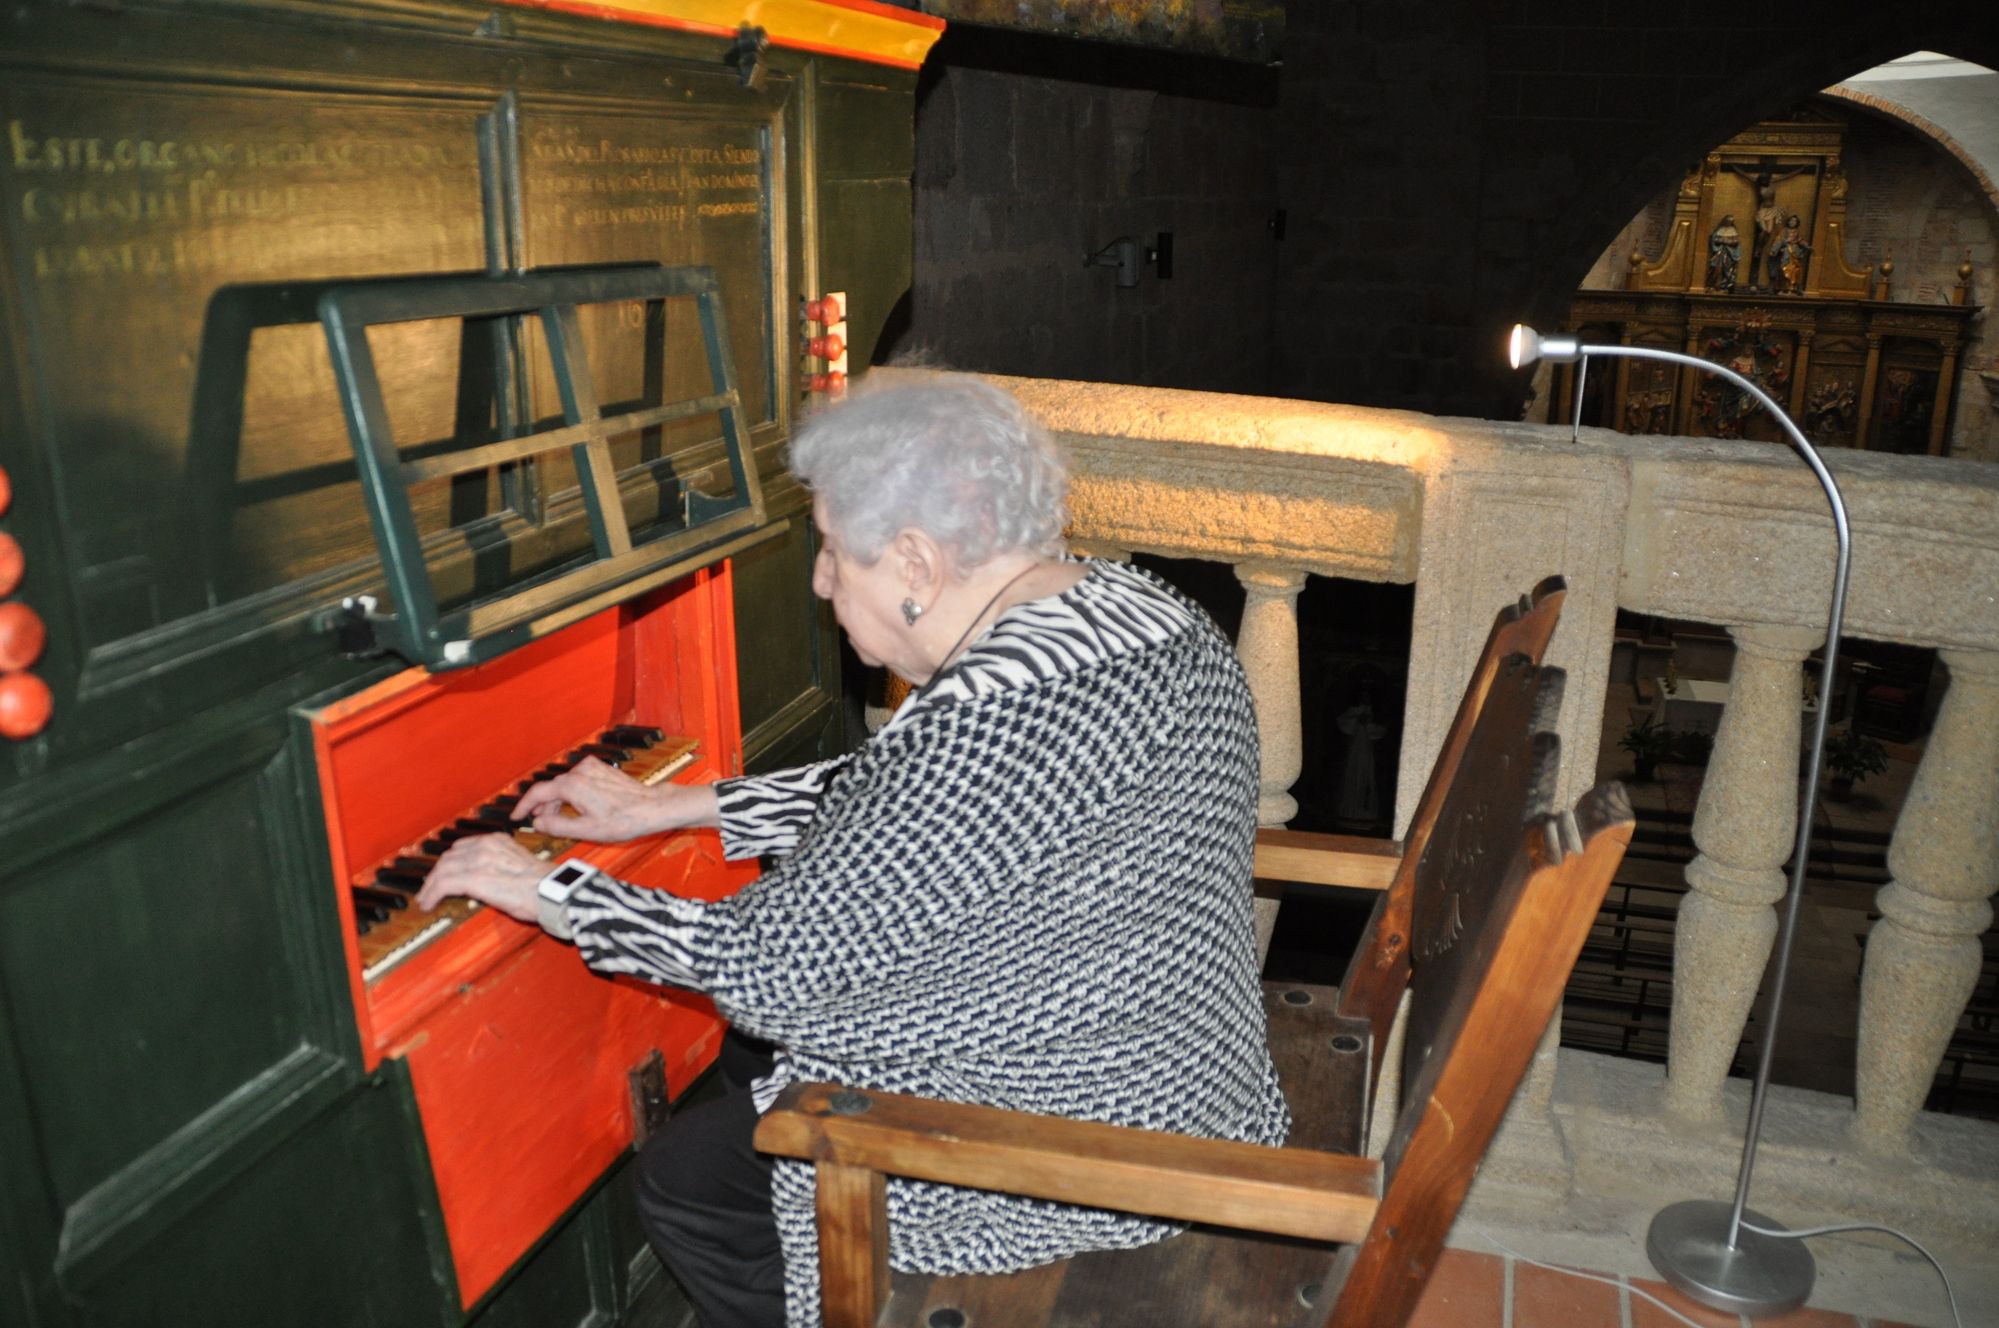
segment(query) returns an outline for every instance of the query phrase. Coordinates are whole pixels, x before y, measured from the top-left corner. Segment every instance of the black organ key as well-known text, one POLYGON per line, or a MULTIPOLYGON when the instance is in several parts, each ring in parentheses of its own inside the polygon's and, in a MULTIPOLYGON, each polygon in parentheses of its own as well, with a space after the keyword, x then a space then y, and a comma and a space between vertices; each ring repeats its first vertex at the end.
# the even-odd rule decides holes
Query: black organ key
POLYGON ((357 886, 352 888, 355 900, 360 904, 392 911, 407 909, 410 903, 409 894, 363 886, 357 886))
POLYGON ((572 751, 567 759, 572 763, 578 762, 587 756, 593 756, 609 764, 616 765, 628 760, 631 754, 625 747, 605 744, 589 744, 572 751))
POLYGON ((518 795, 506 795, 481 806, 478 815, 482 818, 503 821, 510 819, 511 815, 519 800, 518 795))
POLYGON ((376 874, 374 887, 360 887, 364 888, 377 888, 407 896, 413 896, 420 891, 424 877, 420 874, 394 872, 388 869, 379 869, 376 874))
POLYGON ((431 836, 422 841, 420 846, 423 854, 435 856, 441 855, 456 841, 466 837, 465 832, 450 826, 433 831, 431 836))
POLYGON ((400 873, 407 873, 420 878, 436 865, 436 856, 398 855, 388 869, 400 873))
POLYGON ((354 887, 355 896, 354 911, 358 921, 368 924, 375 924, 389 921, 389 908, 363 902, 360 897, 361 887, 354 887))
POLYGON ((469 817, 458 820, 452 828, 466 836, 495 833, 510 833, 514 825, 504 816, 494 818, 478 817, 469 817))
POLYGON ((600 742, 626 748, 645 748, 661 740, 664 736, 663 730, 647 726, 631 725, 617 725, 600 735, 600 742))

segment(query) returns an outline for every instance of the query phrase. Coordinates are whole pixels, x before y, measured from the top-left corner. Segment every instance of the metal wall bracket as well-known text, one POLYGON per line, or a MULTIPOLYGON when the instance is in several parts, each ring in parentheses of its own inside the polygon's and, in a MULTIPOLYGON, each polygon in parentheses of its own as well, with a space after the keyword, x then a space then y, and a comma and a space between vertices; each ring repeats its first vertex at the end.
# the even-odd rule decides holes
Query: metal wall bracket
POLYGON ((663 1057, 659 1050, 655 1049, 627 1074, 632 1114, 634 1149, 642 1148, 649 1138, 666 1124, 671 1114, 663 1057))
POLYGON ((765 29, 752 25, 746 21, 738 29, 732 48, 725 58, 726 62, 736 69, 742 87, 758 92, 763 91, 767 76, 766 54, 771 44, 765 29))
POLYGON ((355 660, 374 658, 386 652, 378 637, 375 626, 379 619, 376 596, 368 595, 346 597, 336 608, 323 611, 314 622, 320 630, 333 632, 336 638, 336 647, 344 658, 355 660))

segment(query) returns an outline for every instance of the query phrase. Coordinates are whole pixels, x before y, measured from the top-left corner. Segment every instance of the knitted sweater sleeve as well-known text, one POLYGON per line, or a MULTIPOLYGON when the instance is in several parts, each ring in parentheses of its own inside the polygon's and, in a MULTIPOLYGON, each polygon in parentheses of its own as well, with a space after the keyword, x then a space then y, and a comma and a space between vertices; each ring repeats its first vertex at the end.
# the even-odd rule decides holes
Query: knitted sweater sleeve
POLYGON ((574 896, 568 910, 579 950, 593 969, 695 987, 708 993, 734 1024, 760 1036, 803 1047, 838 1041, 851 1056, 886 1015, 902 1026, 909 1003, 924 1005, 924 996, 906 989, 987 905, 987 884, 1015 879, 1031 846, 995 829, 992 806, 1014 802, 1000 772, 967 761, 993 723, 989 705, 952 706, 878 738, 861 767, 848 772, 788 856, 732 898, 706 903, 599 878, 574 896))

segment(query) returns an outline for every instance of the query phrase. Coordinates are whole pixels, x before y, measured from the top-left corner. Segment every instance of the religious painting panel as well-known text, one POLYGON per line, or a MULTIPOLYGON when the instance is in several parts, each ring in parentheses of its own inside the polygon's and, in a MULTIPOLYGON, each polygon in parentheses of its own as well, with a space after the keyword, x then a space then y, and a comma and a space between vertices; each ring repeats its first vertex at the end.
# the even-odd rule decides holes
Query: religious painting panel
POLYGON ((1907 338, 1886 338, 1882 350, 1882 365, 1869 434, 1869 450, 1921 455, 1928 453, 1938 402, 1941 355, 1935 344, 1907 338))
POLYGON ((1850 447, 1856 444, 1859 420, 1859 405, 1864 395, 1866 368, 1866 340, 1860 335, 1821 335, 1814 344, 1797 423, 1815 445, 1850 447))
MULTIPOLYGON (((1701 327, 1696 343, 1696 354, 1742 375, 1781 404, 1788 402, 1798 342, 1796 331, 1771 326, 1769 320, 1749 314, 1731 324, 1711 324, 1701 327)), ((1745 438, 1773 441, 1782 437, 1779 427, 1748 392, 1719 376, 1705 375, 1694 385, 1688 431, 1698 437, 1745 438)))
POLYGON ((1623 432, 1631 434, 1669 434, 1673 432, 1673 417, 1679 371, 1675 366, 1659 361, 1637 360, 1629 363, 1622 417, 1619 426, 1623 432))
MULTIPOLYGON (((1571 385, 1564 395, 1570 410, 1576 410, 1578 392, 1580 397, 1580 419, 1584 424, 1617 428, 1614 373, 1601 362, 1588 365, 1587 373, 1577 373, 1585 366, 1577 365, 1563 381, 1571 385), (1577 376, 1582 380, 1578 389, 1574 384, 1577 376)), ((1585 344, 1618 344, 1623 338, 1623 325, 1615 323, 1591 322, 1576 329, 1585 344)))

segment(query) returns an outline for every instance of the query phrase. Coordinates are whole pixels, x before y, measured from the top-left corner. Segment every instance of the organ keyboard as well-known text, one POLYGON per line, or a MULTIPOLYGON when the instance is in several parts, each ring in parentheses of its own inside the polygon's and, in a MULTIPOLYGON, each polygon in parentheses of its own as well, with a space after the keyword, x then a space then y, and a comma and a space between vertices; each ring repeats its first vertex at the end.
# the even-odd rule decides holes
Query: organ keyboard
POLYGON ((363 980, 371 983, 481 907, 474 901, 454 897, 427 914, 412 905, 437 857, 457 840, 474 834, 507 833, 540 859, 553 860, 576 846, 575 840, 544 834, 511 818, 516 801, 533 785, 562 773, 587 756, 598 758, 649 786, 692 764, 698 745, 692 738, 668 738, 660 729, 639 725, 618 725, 599 734, 595 740, 520 779, 509 792, 500 793, 448 824, 433 829, 419 841, 365 872, 350 886, 363 980))
POLYGON ((574 843, 510 821, 519 794, 587 755, 614 762, 641 781, 709 781, 741 772, 730 569, 723 563, 472 667, 438 674, 410 668, 352 695, 324 698, 301 709, 325 813, 330 894, 338 914, 364 1068, 398 1057, 408 1064, 462 1304, 469 1310, 634 1141, 634 1071, 658 1066, 665 1097, 679 1096, 714 1058, 723 1025, 707 998, 688 991, 590 974, 572 947, 490 909, 457 899, 428 914, 411 903, 435 858, 462 836, 505 831, 547 860, 575 857, 630 883, 713 900, 754 878, 755 865, 725 863, 715 831, 683 831, 617 845, 574 843))

